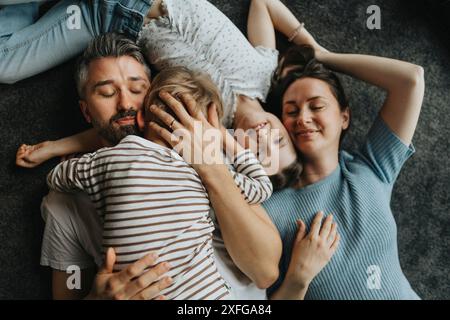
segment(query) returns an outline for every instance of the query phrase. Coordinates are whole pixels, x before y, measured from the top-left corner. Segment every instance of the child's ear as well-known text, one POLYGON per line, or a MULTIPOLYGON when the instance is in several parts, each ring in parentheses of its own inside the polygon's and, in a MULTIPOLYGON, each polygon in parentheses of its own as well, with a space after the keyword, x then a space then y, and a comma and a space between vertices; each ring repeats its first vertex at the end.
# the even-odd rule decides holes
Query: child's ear
POLYGON ((136 118, 138 127, 141 132, 144 131, 145 125, 144 113, 143 110, 138 110, 136 118))
POLYGON ((79 100, 79 105, 82 113, 85 119, 88 123, 91 123, 91 117, 89 113, 87 102, 83 100, 79 100))

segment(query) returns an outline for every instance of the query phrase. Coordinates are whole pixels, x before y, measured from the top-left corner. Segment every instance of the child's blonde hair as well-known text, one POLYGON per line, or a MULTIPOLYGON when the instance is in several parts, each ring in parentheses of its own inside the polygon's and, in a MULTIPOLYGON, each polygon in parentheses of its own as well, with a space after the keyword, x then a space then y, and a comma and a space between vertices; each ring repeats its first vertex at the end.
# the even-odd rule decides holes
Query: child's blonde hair
POLYGON ((173 116, 178 120, 176 116, 169 107, 166 106, 159 97, 159 91, 163 90, 169 93, 175 97, 179 94, 190 94, 197 103, 197 106, 206 118, 208 109, 211 103, 215 104, 220 121, 223 116, 223 107, 219 91, 209 76, 205 73, 197 71, 192 71, 184 67, 171 67, 162 70, 153 80, 151 84, 151 88, 147 94, 144 102, 145 112, 145 118, 146 122, 153 121, 165 127, 159 119, 153 115, 149 108, 152 104, 162 108, 173 116))

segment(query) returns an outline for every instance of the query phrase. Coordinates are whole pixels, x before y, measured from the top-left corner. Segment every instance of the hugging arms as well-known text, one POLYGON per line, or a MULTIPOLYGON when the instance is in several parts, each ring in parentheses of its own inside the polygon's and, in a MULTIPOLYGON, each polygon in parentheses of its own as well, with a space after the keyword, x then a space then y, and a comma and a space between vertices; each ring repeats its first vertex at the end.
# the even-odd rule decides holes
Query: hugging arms
MULTIPOLYGON (((94 103, 95 98, 92 98, 92 100, 89 100, 91 92, 89 90, 87 96, 84 97, 91 103, 90 107, 87 103, 82 104, 82 109, 87 119, 89 119, 93 121, 96 120, 94 116, 95 112, 95 108, 91 107, 94 103)), ((124 110, 130 106, 138 104, 137 100, 129 99, 131 97, 127 97, 128 93, 122 92, 120 99, 117 103, 121 106, 125 106, 124 110)), ((254 250, 249 250, 247 254, 243 255, 239 254, 240 257, 234 258, 239 262, 241 256, 247 257, 248 261, 247 264, 252 263, 252 266, 255 266, 255 258, 250 254, 255 254, 254 250)), ((258 233, 260 238, 260 234, 264 234, 266 232, 261 232, 261 229, 258 229, 258 223, 252 222, 248 224, 248 227, 253 228, 255 235, 258 233)), ((236 241, 236 243, 241 243, 239 250, 245 249, 245 246, 242 246, 242 243, 246 244, 249 243, 251 245, 256 244, 249 241, 237 241, 238 238, 234 235, 232 237, 228 237, 232 241, 236 241)), ((261 273, 270 274, 270 269, 268 270, 264 269, 271 267, 271 263, 265 263, 258 268, 258 270, 261 270, 261 273)), ((249 276, 260 286, 268 286, 263 282, 265 281, 262 276, 260 280, 257 276, 249 276)), ((236 234, 237 236, 242 237, 248 235, 251 239, 253 230, 251 233, 245 233, 241 232, 236 234)), ((99 139, 89 139, 89 142, 95 141, 97 144, 99 139)), ((135 89, 131 86, 130 90, 133 95, 135 90, 135 89)), ((103 94, 103 90, 99 92, 95 92, 95 94, 99 95, 103 94)), ((269 253, 274 252, 276 253, 276 250, 270 250, 269 253)), ((240 265, 241 269, 245 269, 245 264, 244 266, 240 265)), ((223 234, 225 239, 227 237, 226 232, 223 234)), ((276 241, 269 242, 276 245, 276 241)), ((239 205, 240 203, 235 201, 234 203, 239 205)), ((126 91, 122 89, 124 88, 120 88, 121 91, 126 91)), ((125 122, 119 119, 117 119, 121 122, 125 122)), ((270 247, 271 246, 265 246, 265 248, 270 247)), ((266 240, 270 240, 270 236, 269 238, 266 240)), ((230 252, 232 255, 234 254, 230 252)), ((227 240, 224 241, 227 242, 227 240)))
MULTIPOLYGON (((361 73, 361 69, 367 68, 367 64, 373 63, 372 58, 366 57, 359 57, 329 54, 323 54, 323 58, 318 59, 329 64, 330 66, 340 70, 354 75, 364 80, 374 83, 389 91, 389 98, 400 104, 410 105, 411 100, 402 100, 398 97, 409 97, 409 95, 405 95, 405 90, 411 89, 410 83, 414 85, 415 80, 411 81, 410 80, 415 77, 410 75, 414 73, 414 68, 405 64, 381 59, 377 61, 376 65, 381 68, 381 72, 377 72, 378 70, 372 70, 374 75, 369 75, 361 73), (383 64, 394 66, 396 68, 392 68, 390 73, 384 68, 382 68, 383 64), (387 79, 386 74, 390 74, 390 78, 395 79, 394 83, 393 83, 387 79), (354 65, 352 58, 356 58, 354 65), (357 64, 358 68, 354 68, 357 64)), ((391 129, 395 129, 395 126, 400 123, 396 121, 390 121, 395 118, 389 115, 386 117, 386 110, 393 110, 393 106, 382 110, 383 117, 391 129)), ((287 112, 294 117, 294 113, 304 115, 303 111, 300 112, 295 110, 287 112)), ((311 132, 304 132, 300 131, 300 135, 308 137, 314 133, 311 132)), ((290 130, 291 137, 295 141, 297 134, 292 130, 290 130)), ((411 90, 412 94, 416 94, 420 99, 420 90, 411 90)), ((305 172, 308 173, 312 173, 310 166, 307 166, 305 172)), ((405 114, 413 120, 414 116, 410 116, 413 114, 409 112, 405 114)), ((306 180, 296 181, 302 183, 308 183, 309 176, 306 180)), ((411 126, 410 129, 405 131, 411 135, 411 126)), ((402 125, 399 130, 403 132, 404 125, 402 125)), ((417 72, 419 81, 420 84, 420 72, 417 72)), ((410 121, 404 122, 404 124, 413 123, 410 121)), ((263 3, 269 3, 267 2, 259 1, 258 4, 263 3)), ((233 204, 226 203, 227 207, 233 204)), ((302 146, 298 145, 297 148, 303 148, 302 146)), ((417 109, 413 107, 412 112, 417 109)), ((285 122, 284 125, 289 124, 289 122, 285 122)), ((252 37, 250 31, 249 33, 250 38, 252 37)), ((319 107, 314 107, 314 111, 319 107)), ((291 34, 295 35, 291 30, 291 34)), ((284 120, 288 120, 287 116, 284 120)), ((280 209, 278 209, 278 213, 280 213, 280 209)), ((396 112, 391 113, 396 115, 396 112)), ((297 24, 295 28, 297 31, 297 24)), ((210 183, 208 180, 206 184, 210 183)), ((251 5, 253 6, 256 1, 251 5)), ((413 99, 414 100, 421 100, 419 99, 413 99)), ((293 126, 291 129, 295 129, 293 126)), ((313 130, 312 128, 307 130, 313 130)), ((295 222, 295 219, 291 220, 295 222)), ((234 239, 228 239, 232 241, 234 239)))

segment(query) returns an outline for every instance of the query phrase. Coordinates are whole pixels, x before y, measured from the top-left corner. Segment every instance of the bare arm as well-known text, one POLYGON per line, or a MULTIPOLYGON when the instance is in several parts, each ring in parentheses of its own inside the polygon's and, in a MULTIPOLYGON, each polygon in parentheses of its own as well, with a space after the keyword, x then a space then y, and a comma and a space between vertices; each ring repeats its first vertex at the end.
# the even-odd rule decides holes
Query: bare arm
POLYGON ((352 54, 340 54, 325 52, 317 52, 317 59, 331 68, 337 71, 342 72, 379 87, 387 91, 387 97, 380 112, 381 116, 389 127, 406 145, 410 144, 417 124, 423 100, 425 85, 423 68, 413 64, 397 60, 373 56, 352 54))
MULTIPOLYGON (((188 155, 200 154, 193 159, 205 159, 206 151, 209 147, 208 142, 204 141, 207 130, 218 130, 217 135, 221 136, 219 129, 214 128, 206 119, 204 115, 196 107, 196 103, 191 96, 182 95, 183 104, 176 99, 166 93, 160 93, 161 99, 173 110, 180 120, 174 122, 172 127, 179 132, 183 130, 183 145, 193 150, 183 149, 182 155, 197 171, 207 189, 218 220, 220 225, 226 247, 236 265, 260 288, 268 288, 278 277, 278 265, 281 254, 282 244, 277 230, 264 210, 259 206, 251 206, 244 200, 227 167, 223 163, 223 159, 209 159, 198 164, 193 162, 188 155), (203 131, 199 132, 194 129, 199 122, 203 131)), ((149 127, 156 132, 168 143, 176 149, 181 140, 167 130, 152 122, 149 127)), ((151 108, 151 111, 169 127, 175 118, 159 108, 151 108)))
MULTIPOLYGON (((247 26, 248 39, 253 46, 261 45, 262 46, 275 49, 276 45, 275 30, 279 31, 288 38, 292 36, 301 24, 291 11, 279 0, 252 0, 250 7, 247 26)), ((295 44, 308 44, 312 46, 317 50, 324 50, 315 40, 309 32, 303 27, 295 36, 292 40, 295 44)))
POLYGON ((52 274, 52 292, 54 300, 78 300, 83 299, 87 296, 91 289, 91 286, 95 275, 95 271, 92 267, 91 269, 85 269, 81 270, 80 275, 81 286, 80 289, 69 289, 67 285, 67 280, 72 275, 65 272, 53 269, 52 274))
POLYGON ((82 132, 71 136, 54 141, 52 141, 52 146, 53 156, 62 156, 71 154, 76 153, 81 153, 94 151, 98 149, 106 146, 104 141, 100 137, 95 129, 89 129, 82 132))
POLYGON ((16 157, 16 165, 27 168, 33 168, 50 159, 56 157, 68 155, 76 153, 81 153, 94 151, 102 147, 106 146, 104 141, 99 136, 95 129, 90 129, 80 133, 54 141, 47 141, 34 145, 21 145, 18 150, 16 157))
POLYGON ((237 266, 251 279, 261 288, 268 288, 278 277, 278 265, 281 254, 282 245, 278 231, 263 208, 259 205, 249 205, 244 199, 229 172, 228 168, 223 165, 207 165, 198 167, 198 172, 207 190, 221 228, 222 235, 228 252, 237 266))

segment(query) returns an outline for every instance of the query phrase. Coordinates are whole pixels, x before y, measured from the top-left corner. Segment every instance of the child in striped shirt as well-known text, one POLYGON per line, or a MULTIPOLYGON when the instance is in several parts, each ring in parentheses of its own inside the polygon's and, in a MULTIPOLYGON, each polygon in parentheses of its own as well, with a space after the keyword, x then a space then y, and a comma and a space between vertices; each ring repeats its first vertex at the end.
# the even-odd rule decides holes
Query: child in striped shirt
MULTIPOLYGON (((104 222, 103 237, 103 249, 114 246, 117 257, 116 268, 122 269, 136 261, 152 250, 159 255, 157 263, 167 261, 172 267, 168 274, 173 280, 173 284, 160 293, 170 299, 231 299, 230 289, 218 271, 214 259, 212 245, 212 235, 214 228, 208 195, 197 173, 178 153, 155 140, 156 135, 147 127, 148 119, 153 118, 148 108, 152 104, 158 104, 157 93, 162 89, 174 95, 188 93, 192 95, 201 111, 205 113, 210 103, 215 103, 219 115, 223 114, 219 92, 207 75, 178 67, 164 70, 154 79, 152 89, 147 96, 143 111, 138 114, 139 127, 144 130, 144 138, 132 135, 127 136, 115 147, 105 148, 78 158, 62 162, 49 173, 47 181, 50 188, 60 191, 83 190, 87 193, 95 205, 104 222)), ((272 185, 262 166, 251 152, 238 147, 230 166, 235 181, 249 203, 261 203, 272 194, 272 185)), ((236 144, 235 140, 224 140, 228 143, 236 144)))

